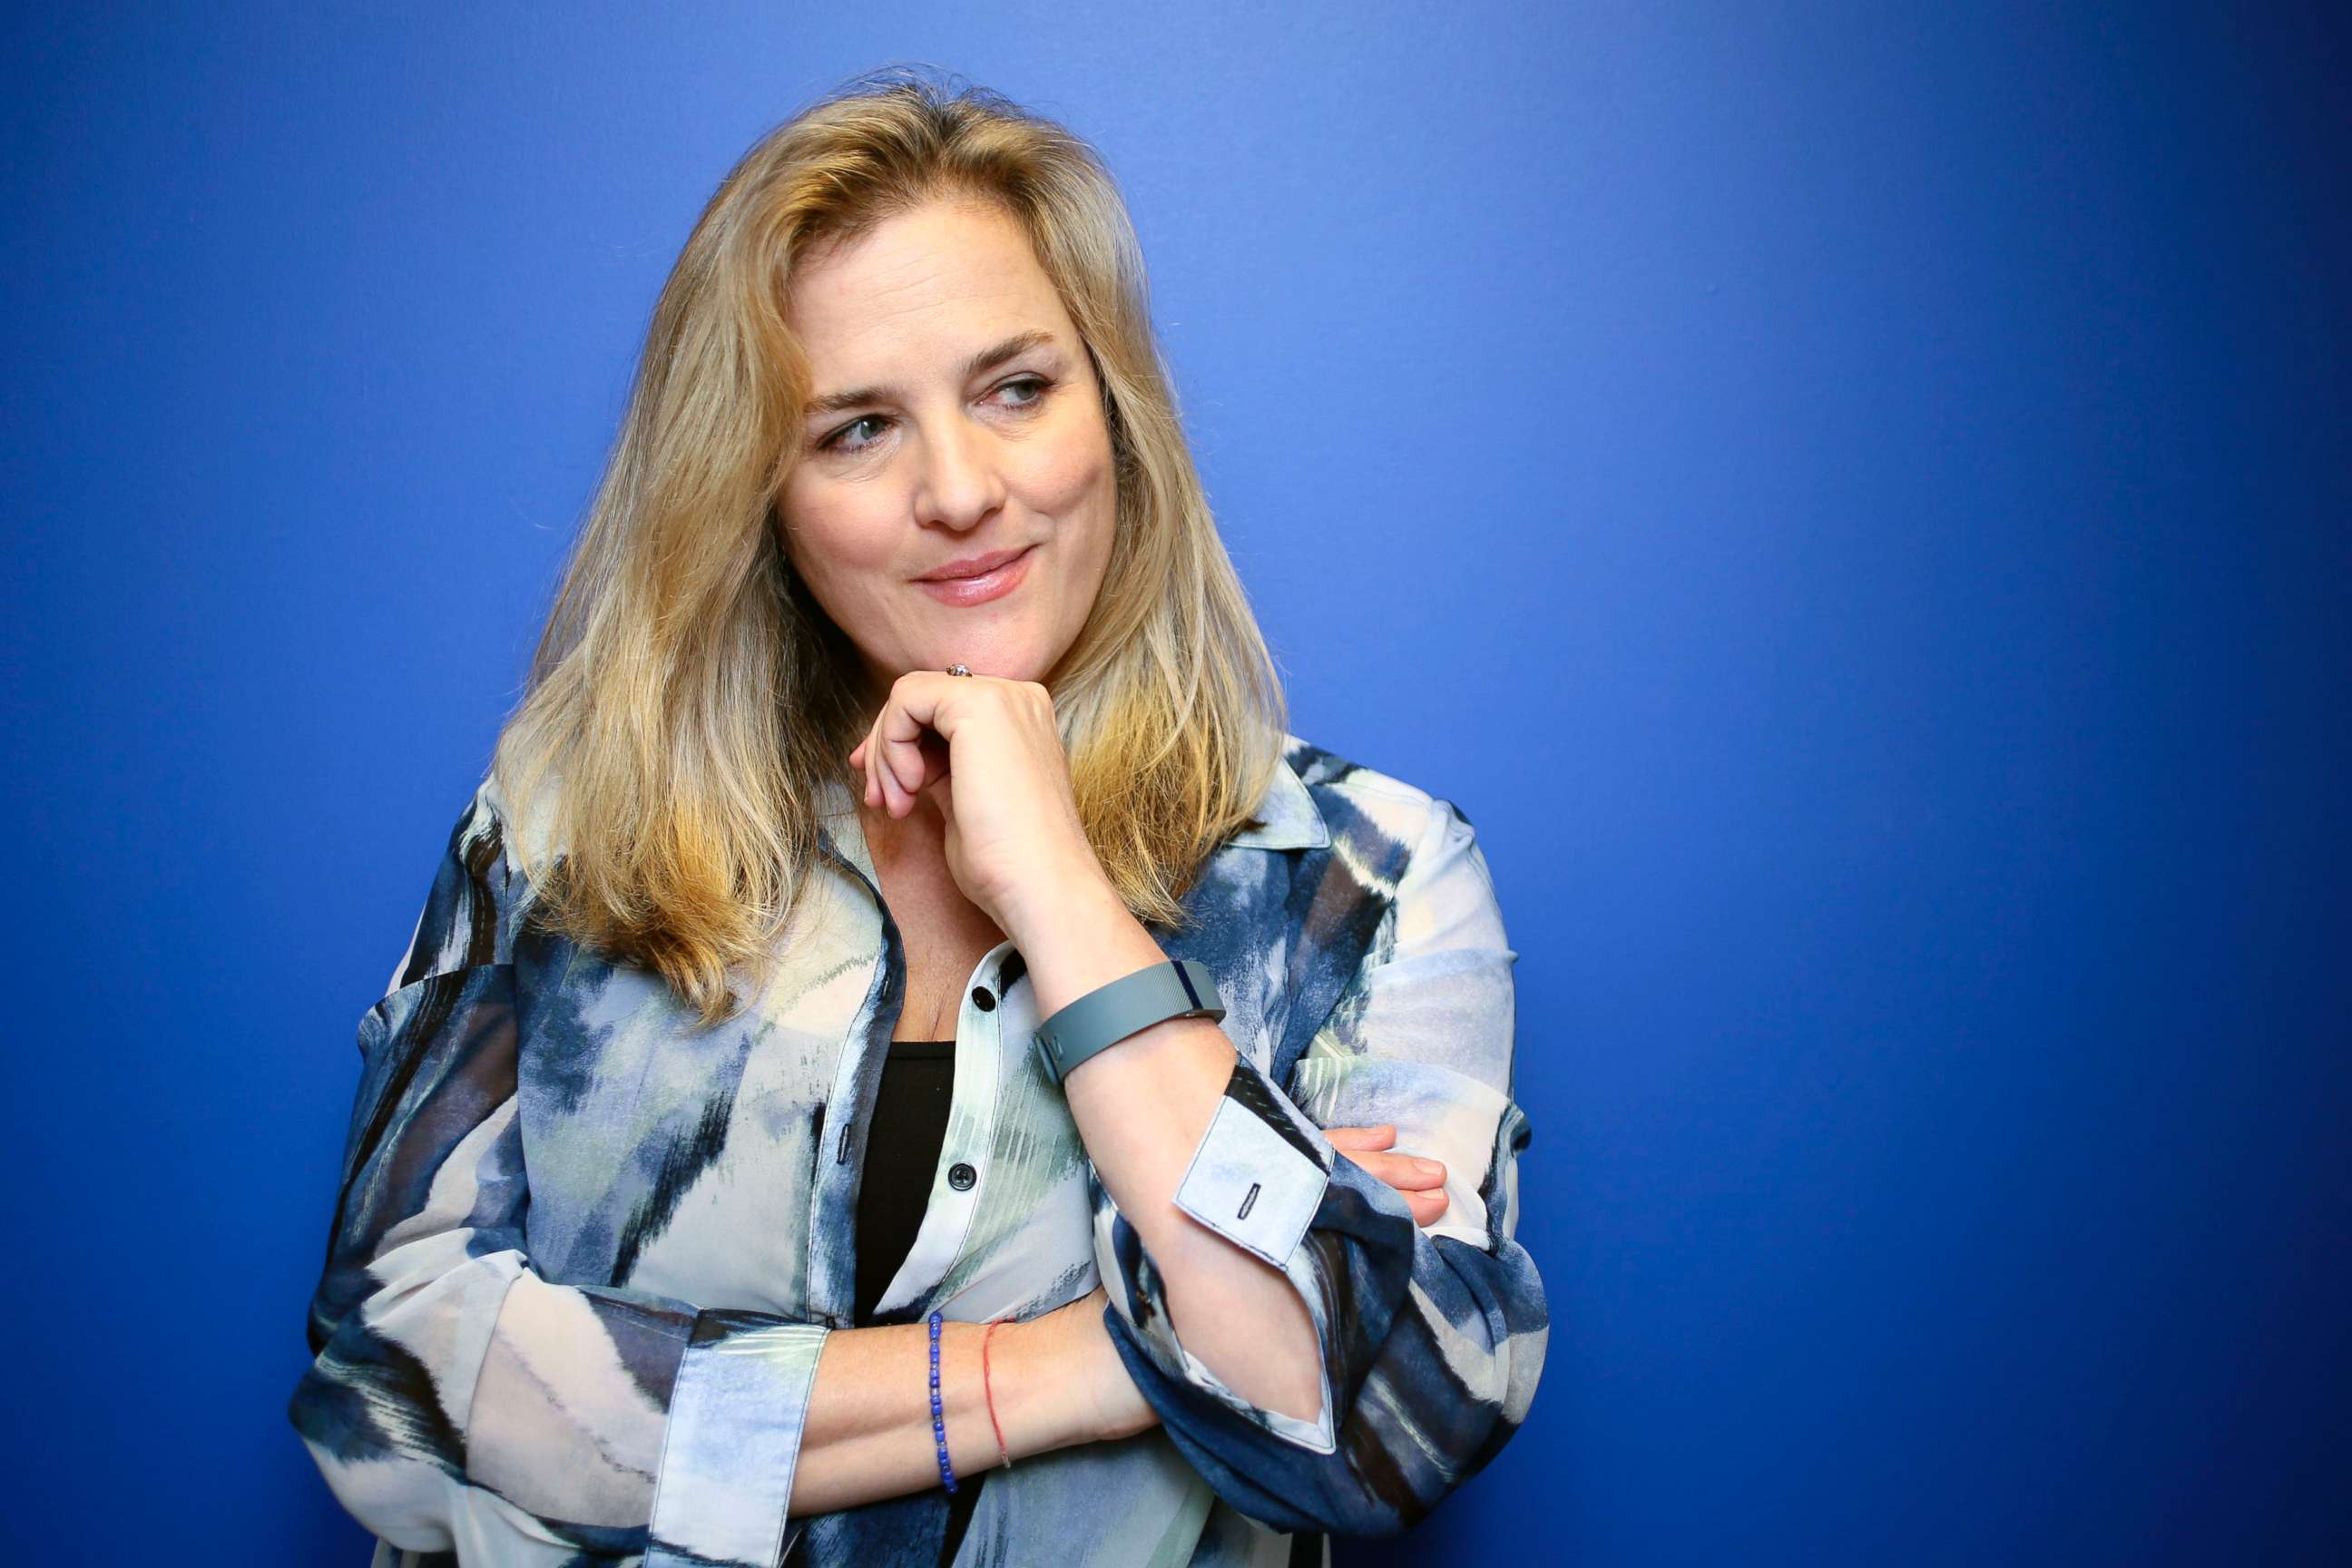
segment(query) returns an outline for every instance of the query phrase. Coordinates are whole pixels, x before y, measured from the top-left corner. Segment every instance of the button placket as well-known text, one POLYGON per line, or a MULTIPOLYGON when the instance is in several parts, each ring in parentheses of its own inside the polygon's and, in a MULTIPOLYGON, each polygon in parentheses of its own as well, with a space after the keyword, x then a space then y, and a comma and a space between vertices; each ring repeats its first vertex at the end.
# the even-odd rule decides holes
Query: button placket
MULTIPOLYGON (((965 1005, 960 1011, 957 1038, 978 1050, 982 1038, 989 1042, 982 1054, 992 1068, 985 1076, 975 1071, 967 1079, 963 1068, 966 1047, 959 1044, 958 1091, 964 1091, 967 1081, 976 1092, 984 1087, 992 1110, 995 1089, 996 1048, 1000 1042, 997 993, 991 983, 968 984, 965 1005)), ((993 1114, 979 1119, 986 1131, 974 1147, 954 1146, 946 1151, 952 1158, 946 1170, 948 1187, 956 1194, 970 1194, 980 1183, 980 1161, 985 1158, 986 1139, 993 1135, 993 1114)), ((998 950, 992 950, 975 969, 975 974, 994 982, 1001 967, 996 962, 998 950)), ((955 1120, 950 1121, 950 1140, 955 1131, 955 1120)))
POLYGON ((881 1310, 889 1310, 920 1300, 953 1271, 962 1258, 965 1240, 972 1234, 982 1199, 978 1191, 994 1140, 1003 1070, 1000 1050, 1002 1012, 996 978, 999 957, 1012 949, 1006 942, 984 957, 968 982, 964 1005, 959 1009, 949 1126, 933 1181, 944 1174, 944 1190, 934 1186, 912 1250, 884 1293, 881 1310))

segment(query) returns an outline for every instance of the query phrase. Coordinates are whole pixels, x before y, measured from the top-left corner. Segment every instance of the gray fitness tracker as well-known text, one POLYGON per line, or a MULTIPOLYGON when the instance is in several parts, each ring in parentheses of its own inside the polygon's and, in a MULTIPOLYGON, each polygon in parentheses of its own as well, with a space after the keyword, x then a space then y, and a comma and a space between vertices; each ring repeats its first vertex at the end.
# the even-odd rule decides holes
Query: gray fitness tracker
POLYGON ((1174 1017, 1200 1017, 1220 1022, 1225 1012, 1208 969, 1191 960, 1176 960, 1156 964, 1102 985, 1060 1008, 1034 1032, 1039 1053, 1048 1077, 1058 1086, 1075 1067, 1143 1028, 1174 1017))

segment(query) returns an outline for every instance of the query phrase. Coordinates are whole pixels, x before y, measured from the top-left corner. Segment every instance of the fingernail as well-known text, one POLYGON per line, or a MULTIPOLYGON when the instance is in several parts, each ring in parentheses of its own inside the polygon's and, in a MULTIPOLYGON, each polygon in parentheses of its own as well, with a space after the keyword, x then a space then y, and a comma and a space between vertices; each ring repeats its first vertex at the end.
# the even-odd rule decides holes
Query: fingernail
POLYGON ((1442 1177, 1444 1170, 1440 1163, 1425 1159, 1415 1157, 1412 1161, 1415 1171, 1422 1176, 1433 1178, 1442 1177))

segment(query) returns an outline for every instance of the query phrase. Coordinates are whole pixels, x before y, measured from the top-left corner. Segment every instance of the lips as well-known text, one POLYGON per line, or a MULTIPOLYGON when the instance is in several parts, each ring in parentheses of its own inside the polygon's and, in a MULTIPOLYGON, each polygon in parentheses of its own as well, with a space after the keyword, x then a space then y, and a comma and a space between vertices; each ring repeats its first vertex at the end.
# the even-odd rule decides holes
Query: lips
POLYGON ((1034 551, 1034 545, 1017 550, 998 552, 950 566, 966 569, 973 561, 984 565, 976 574, 917 579, 915 585, 941 604, 960 607, 987 603, 1012 592, 1024 578, 1034 551))
POLYGON ((924 574, 919 581, 950 581, 977 578, 995 570, 1023 554, 1029 546, 997 551, 949 563, 924 574))

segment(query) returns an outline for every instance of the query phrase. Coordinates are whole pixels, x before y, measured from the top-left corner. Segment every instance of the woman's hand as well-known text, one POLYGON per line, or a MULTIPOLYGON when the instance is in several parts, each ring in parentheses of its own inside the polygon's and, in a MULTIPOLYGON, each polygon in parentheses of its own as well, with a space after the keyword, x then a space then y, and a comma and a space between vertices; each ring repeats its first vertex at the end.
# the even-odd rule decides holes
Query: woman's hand
POLYGON ((1325 1134, 1336 1149, 1402 1194, 1418 1226, 1433 1225, 1450 1202, 1443 1187, 1445 1172, 1442 1162, 1382 1152, 1392 1149, 1396 1134, 1394 1125, 1385 1124, 1370 1128, 1328 1128, 1325 1134))
POLYGON ((946 862, 961 889, 1015 941, 1023 910, 1052 907, 1095 884, 1110 890, 1079 817, 1050 693, 1039 683, 919 670, 898 678, 865 740, 848 754, 849 764, 866 773, 866 804, 901 819, 927 800, 944 818, 946 862))

